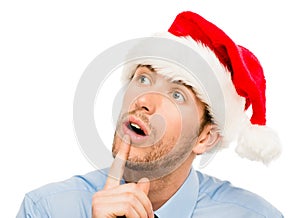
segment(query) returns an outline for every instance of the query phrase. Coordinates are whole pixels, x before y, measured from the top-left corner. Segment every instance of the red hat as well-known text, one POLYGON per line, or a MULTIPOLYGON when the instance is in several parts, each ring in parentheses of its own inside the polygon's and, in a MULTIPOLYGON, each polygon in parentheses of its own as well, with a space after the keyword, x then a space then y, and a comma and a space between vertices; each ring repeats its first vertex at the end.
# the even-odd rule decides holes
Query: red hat
POLYGON ((240 132, 238 146, 236 150, 241 156, 246 157, 252 160, 262 160, 265 164, 269 162, 280 154, 281 149, 278 137, 274 131, 266 127, 266 98, 265 93, 266 87, 266 83, 262 67, 257 58, 247 49, 234 43, 222 30, 196 13, 190 12, 182 12, 177 17, 169 29, 169 32, 178 37, 190 37, 202 46, 206 46, 214 53, 220 62, 226 69, 226 73, 231 75, 232 82, 238 95, 245 98, 245 111, 252 104, 252 115, 250 120, 252 125, 249 125, 240 132))
POLYGON ((266 120, 265 116, 266 112, 266 99, 265 95, 266 83, 262 68, 258 60, 250 51, 243 47, 235 44, 222 30, 199 15, 192 12, 183 12, 177 16, 175 20, 168 31, 176 36, 183 37, 189 36, 198 43, 201 43, 215 53, 220 62, 230 71, 233 83, 238 94, 246 98, 245 110, 252 104, 253 113, 251 119, 252 124, 266 125, 266 120))

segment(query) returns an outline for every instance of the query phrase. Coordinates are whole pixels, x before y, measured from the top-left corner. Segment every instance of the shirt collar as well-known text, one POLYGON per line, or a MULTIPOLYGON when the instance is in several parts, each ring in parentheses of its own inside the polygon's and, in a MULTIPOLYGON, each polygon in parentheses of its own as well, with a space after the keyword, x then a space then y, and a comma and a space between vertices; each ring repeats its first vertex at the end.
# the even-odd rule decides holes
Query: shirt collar
POLYGON ((199 185, 198 177, 196 171, 192 168, 187 178, 183 184, 180 188, 163 206, 158 209, 155 213, 159 218, 173 217, 174 218, 191 217, 194 209, 196 205, 198 197, 199 185))

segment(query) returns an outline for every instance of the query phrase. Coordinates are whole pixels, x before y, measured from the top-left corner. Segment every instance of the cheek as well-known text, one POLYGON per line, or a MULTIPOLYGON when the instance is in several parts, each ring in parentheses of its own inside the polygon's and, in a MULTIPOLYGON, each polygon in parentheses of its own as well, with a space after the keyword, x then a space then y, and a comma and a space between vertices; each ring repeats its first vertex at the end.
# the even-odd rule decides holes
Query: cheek
POLYGON ((196 107, 181 107, 180 110, 181 122, 182 130, 181 134, 185 135, 186 136, 191 136, 191 134, 199 133, 198 132, 198 131, 200 128, 201 121, 201 117, 199 111, 196 107))
POLYGON ((159 113, 161 114, 161 117, 163 117, 166 128, 166 134, 170 133, 168 134, 175 136, 179 136, 182 129, 182 125, 183 121, 182 118, 182 114, 179 107, 173 103, 172 104, 169 100, 163 102, 161 109, 159 113))
POLYGON ((193 133, 193 134, 199 130, 201 121, 200 111, 196 105, 177 105, 168 101, 165 101, 162 105, 160 112, 159 112, 163 118, 166 126, 165 134, 166 134, 179 137, 179 136, 183 134, 186 135, 193 133))

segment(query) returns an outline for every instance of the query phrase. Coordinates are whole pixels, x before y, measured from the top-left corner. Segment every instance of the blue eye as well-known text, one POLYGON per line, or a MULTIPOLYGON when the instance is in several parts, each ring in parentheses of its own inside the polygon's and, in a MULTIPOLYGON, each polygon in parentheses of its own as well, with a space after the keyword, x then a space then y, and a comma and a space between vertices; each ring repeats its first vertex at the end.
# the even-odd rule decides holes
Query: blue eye
POLYGON ((151 83, 150 79, 143 75, 141 75, 138 80, 141 84, 150 85, 151 83))
POLYGON ((181 92, 175 91, 172 93, 172 96, 176 101, 183 102, 185 101, 185 99, 183 95, 184 94, 179 93, 181 92))

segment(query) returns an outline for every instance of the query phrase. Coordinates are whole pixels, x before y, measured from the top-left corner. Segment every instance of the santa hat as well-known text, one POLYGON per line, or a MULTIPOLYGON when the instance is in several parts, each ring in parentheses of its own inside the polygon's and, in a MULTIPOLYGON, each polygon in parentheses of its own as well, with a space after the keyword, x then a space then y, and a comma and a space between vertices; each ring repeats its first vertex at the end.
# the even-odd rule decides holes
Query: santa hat
POLYGON ((193 88, 199 98, 208 105, 210 113, 215 124, 224 123, 223 128, 219 130, 222 137, 222 143, 221 147, 224 147, 237 138, 237 144, 236 151, 241 157, 245 157, 251 160, 261 161, 266 164, 277 157, 281 152, 280 140, 275 132, 270 128, 266 126, 266 98, 265 93, 266 87, 266 83, 263 70, 258 60, 250 51, 243 47, 235 44, 222 30, 199 15, 192 12, 181 12, 176 18, 167 33, 159 34, 160 37, 164 37, 175 40, 191 47, 208 63, 218 81, 223 94, 225 111, 225 120, 218 112, 218 103, 212 103, 209 97, 210 93, 203 94, 205 91, 190 73, 182 69, 180 70, 173 64, 155 60, 147 60, 139 64, 148 64, 157 69, 159 73, 182 81, 193 88), (252 105, 252 115, 249 120, 245 112, 252 105))

